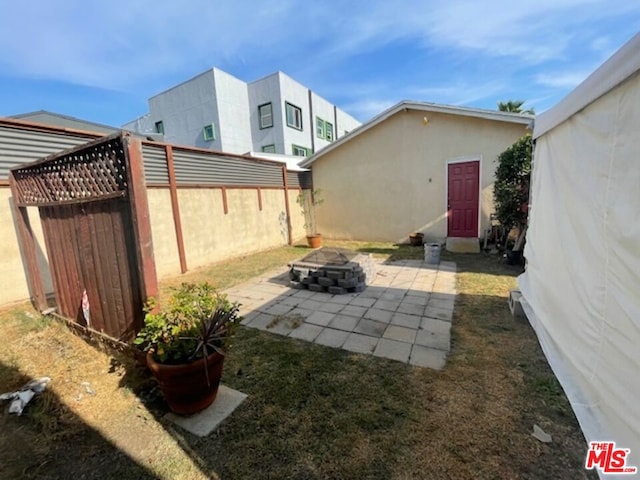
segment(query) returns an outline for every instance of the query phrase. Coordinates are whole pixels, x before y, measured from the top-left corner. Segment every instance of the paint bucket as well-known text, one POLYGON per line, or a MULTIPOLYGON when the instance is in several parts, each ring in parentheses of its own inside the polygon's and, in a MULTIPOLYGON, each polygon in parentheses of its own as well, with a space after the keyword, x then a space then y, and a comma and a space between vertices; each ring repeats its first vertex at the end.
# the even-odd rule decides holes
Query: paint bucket
POLYGON ((439 243, 428 243, 424 245, 425 251, 425 262, 429 264, 439 264, 440 260, 440 253, 441 247, 439 243))

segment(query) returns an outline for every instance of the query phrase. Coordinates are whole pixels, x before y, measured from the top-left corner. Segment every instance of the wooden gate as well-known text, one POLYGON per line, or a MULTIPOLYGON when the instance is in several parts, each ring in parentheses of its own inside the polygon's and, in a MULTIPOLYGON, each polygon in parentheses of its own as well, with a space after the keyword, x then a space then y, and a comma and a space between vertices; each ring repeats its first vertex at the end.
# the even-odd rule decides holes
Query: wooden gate
POLYGON ((41 279, 35 259, 35 245, 26 210, 28 206, 38 206, 53 282, 57 309, 59 314, 83 326, 119 340, 130 340, 143 324, 143 305, 149 297, 157 296, 157 285, 142 161, 140 142, 126 134, 116 134, 11 170, 11 185, 23 249, 27 258, 30 285, 36 305, 41 309, 46 306, 41 279), (83 295, 86 290, 90 315, 83 308, 83 295))

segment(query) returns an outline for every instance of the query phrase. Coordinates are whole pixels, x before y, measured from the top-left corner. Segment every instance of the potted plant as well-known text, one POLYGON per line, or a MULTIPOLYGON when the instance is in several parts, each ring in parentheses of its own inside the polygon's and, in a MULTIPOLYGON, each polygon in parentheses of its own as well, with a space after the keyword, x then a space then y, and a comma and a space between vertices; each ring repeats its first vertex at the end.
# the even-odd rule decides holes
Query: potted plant
POLYGON ((423 244, 424 238, 424 234, 420 232, 414 232, 409 235, 409 239, 411 247, 412 246, 422 246, 423 244))
POLYGON ((321 197, 321 192, 318 188, 317 190, 307 191, 301 191, 296 200, 305 219, 305 224, 304 226, 307 232, 306 236, 309 247, 314 248, 321 247, 322 235, 316 231, 316 215, 315 208, 324 201, 321 197))
POLYGON ((225 353, 230 345, 230 340, 240 320, 238 313, 239 304, 230 302, 225 295, 220 294, 209 284, 205 282, 198 284, 184 283, 176 289, 168 302, 167 308, 154 312, 156 304, 152 301, 147 306, 144 326, 139 332, 134 343, 143 347, 146 354, 147 365, 158 382, 164 397, 172 411, 179 414, 191 414, 204 409, 213 403, 216 397, 222 373, 225 353))

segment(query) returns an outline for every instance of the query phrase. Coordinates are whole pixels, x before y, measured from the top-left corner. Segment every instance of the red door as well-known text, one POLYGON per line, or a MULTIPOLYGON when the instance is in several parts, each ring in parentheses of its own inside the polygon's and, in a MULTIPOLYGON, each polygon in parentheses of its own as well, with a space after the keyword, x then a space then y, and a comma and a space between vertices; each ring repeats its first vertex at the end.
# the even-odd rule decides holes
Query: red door
POLYGON ((473 162, 455 163, 448 165, 448 237, 478 237, 479 190, 479 161, 471 161, 473 162))

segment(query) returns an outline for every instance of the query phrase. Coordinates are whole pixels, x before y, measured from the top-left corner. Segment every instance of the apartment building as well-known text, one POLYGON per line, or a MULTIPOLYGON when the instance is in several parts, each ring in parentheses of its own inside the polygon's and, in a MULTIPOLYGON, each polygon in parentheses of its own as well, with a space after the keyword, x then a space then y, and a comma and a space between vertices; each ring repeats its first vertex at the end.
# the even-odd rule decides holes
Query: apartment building
POLYGON ((217 68, 213 68, 148 99, 149 113, 124 125, 123 128, 141 133, 162 133, 167 142, 233 153, 246 153, 250 151, 302 156, 309 156, 359 126, 360 122, 328 101, 282 72, 276 72, 261 79, 247 83, 217 68))

